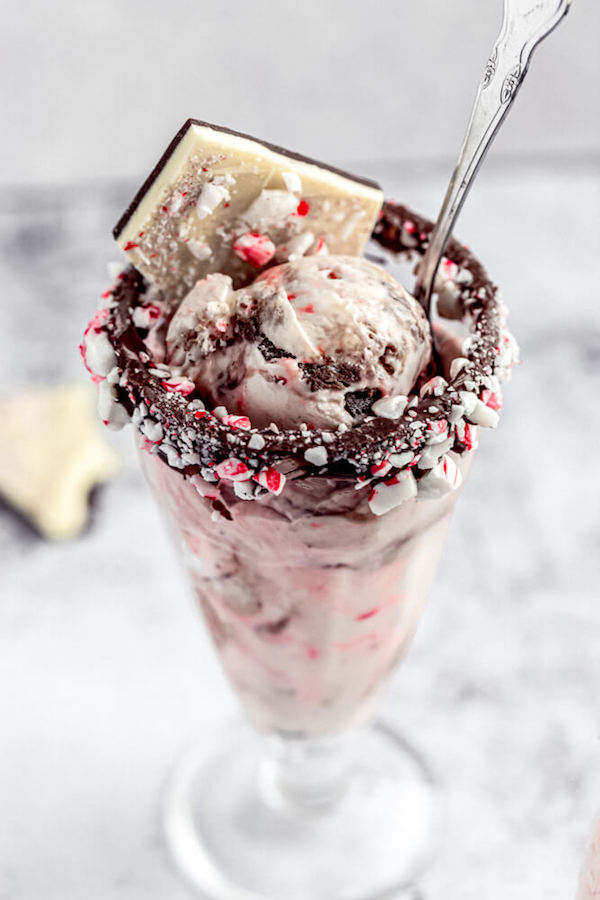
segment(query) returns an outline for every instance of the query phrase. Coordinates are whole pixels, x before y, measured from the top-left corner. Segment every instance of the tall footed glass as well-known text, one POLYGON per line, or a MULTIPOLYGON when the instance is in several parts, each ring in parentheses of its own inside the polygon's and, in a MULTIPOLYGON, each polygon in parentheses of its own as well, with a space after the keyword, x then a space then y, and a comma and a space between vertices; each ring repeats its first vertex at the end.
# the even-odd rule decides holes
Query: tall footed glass
MULTIPOLYGON (((387 896, 410 883, 426 861, 438 822, 435 784, 424 762, 394 729, 371 720, 373 699, 407 649, 416 628, 436 569, 458 490, 433 499, 411 499, 380 517, 372 514, 367 502, 369 488, 340 478, 312 476, 297 480, 289 478, 281 495, 267 494, 248 503, 232 482, 209 483, 197 476, 187 479, 150 453, 143 438, 140 453, 143 469, 177 543, 222 662, 252 728, 240 727, 197 749, 184 759, 171 780, 166 801, 166 832, 172 852, 187 876, 206 895, 224 900, 363 900, 387 896)), ((464 479, 474 454, 453 455, 464 479)))

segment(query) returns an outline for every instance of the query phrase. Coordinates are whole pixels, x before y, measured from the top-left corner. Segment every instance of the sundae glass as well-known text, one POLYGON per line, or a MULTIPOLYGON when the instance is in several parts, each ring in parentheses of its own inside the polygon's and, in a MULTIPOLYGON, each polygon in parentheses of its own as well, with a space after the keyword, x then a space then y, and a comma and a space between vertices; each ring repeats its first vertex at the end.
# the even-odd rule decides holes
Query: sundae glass
POLYGON ((505 311, 482 266, 463 245, 452 239, 435 286, 438 310, 446 320, 431 327, 419 304, 386 269, 361 254, 369 235, 386 258, 423 256, 433 225, 402 205, 384 202, 377 187, 301 157, 204 123, 187 122, 117 227, 117 238, 132 263, 117 279, 86 331, 82 352, 98 386, 100 415, 113 428, 132 421, 143 470, 173 538, 225 670, 248 721, 197 747, 182 760, 169 782, 164 810, 167 840, 180 867, 203 894, 224 900, 360 900, 386 896, 411 882, 426 861, 438 823, 435 784, 423 759, 390 724, 373 720, 373 702, 410 644, 435 574, 450 516, 473 459, 480 427, 495 427, 502 398, 500 385, 516 359, 516 345, 504 325, 505 311), (461 337, 448 326, 462 319, 461 337))

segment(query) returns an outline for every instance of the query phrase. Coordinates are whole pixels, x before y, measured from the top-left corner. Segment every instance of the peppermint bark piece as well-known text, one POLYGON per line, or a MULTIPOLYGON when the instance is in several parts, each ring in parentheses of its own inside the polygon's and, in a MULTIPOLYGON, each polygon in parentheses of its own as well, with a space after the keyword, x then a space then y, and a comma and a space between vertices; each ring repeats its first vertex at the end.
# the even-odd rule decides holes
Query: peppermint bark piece
POLYGON ((114 229, 114 236, 135 267, 171 301, 178 302, 198 280, 215 271, 230 275, 236 287, 250 282, 265 265, 312 253, 360 255, 370 236, 382 206, 383 195, 377 184, 227 129, 191 119, 184 124, 114 229))

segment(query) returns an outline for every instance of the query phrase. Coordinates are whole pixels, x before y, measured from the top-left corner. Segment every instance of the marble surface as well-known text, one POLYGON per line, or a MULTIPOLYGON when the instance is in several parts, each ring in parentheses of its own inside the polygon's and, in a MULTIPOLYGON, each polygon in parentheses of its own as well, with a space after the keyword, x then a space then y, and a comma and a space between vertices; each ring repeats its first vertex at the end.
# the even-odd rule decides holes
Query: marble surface
MULTIPOLYGON (((503 286, 524 359, 509 388, 500 429, 484 435, 472 476, 458 507, 430 605, 409 656, 393 678, 382 702, 383 714, 424 751, 446 788, 447 828, 438 855, 412 896, 421 900, 565 900, 573 895, 586 835, 600 800, 600 610, 598 588, 600 479, 598 475, 600 363, 599 297, 600 167, 590 160, 509 166, 491 161, 468 204, 459 229, 503 286)), ((0 510, 0 899, 5 900, 181 900, 191 895, 169 864, 159 826, 159 799, 166 773, 182 749, 237 711, 133 458, 129 432, 108 436, 123 458, 122 473, 97 497, 92 528, 78 540, 54 546, 44 543, 6 509, 0 510)), ((130 185, 92 185, 78 189, 4 191, 0 208, 0 278, 5 302, 0 367, 3 388, 83 377, 75 345, 105 283, 105 261, 116 258, 109 231, 130 190, 130 185)), ((441 168, 389 166, 375 172, 391 193, 434 213, 448 173, 441 168)))

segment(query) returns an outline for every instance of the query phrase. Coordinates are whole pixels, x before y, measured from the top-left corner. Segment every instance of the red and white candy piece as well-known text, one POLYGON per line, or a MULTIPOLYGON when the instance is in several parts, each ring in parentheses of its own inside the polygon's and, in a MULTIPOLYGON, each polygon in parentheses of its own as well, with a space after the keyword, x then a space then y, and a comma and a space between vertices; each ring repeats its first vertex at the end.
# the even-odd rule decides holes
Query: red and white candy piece
POLYGON ((477 433, 476 427, 471 425, 463 420, 462 420, 456 424, 456 437, 459 443, 465 447, 468 452, 474 449, 478 446, 477 433))
POLYGON ((239 237, 234 244, 234 250, 236 255, 256 269, 266 265, 272 258, 276 252, 276 248, 273 242, 266 235, 255 232, 249 232, 239 237))
POLYGON ((461 405, 464 407, 465 415, 473 424, 494 428, 497 426, 499 419, 498 413, 479 399, 474 393, 463 391, 459 392, 461 405))
POLYGON ((273 467, 269 467, 269 468, 253 475, 253 479, 262 487, 267 489, 271 493, 275 495, 279 495, 283 489, 286 480, 285 476, 273 467))
POLYGON ((438 465, 443 456, 451 449, 454 442, 453 437, 448 437, 439 443, 435 443, 425 447, 420 455, 418 464, 420 469, 424 470, 433 468, 438 465))
POLYGON ((136 328, 145 329, 149 329, 160 321, 162 317, 162 309, 156 304, 146 304, 148 305, 135 307, 132 316, 133 322, 136 328))
POLYGON ((215 466, 215 473, 222 479, 232 481, 245 481, 250 480, 253 476, 253 471, 242 461, 233 457, 222 462, 215 466))
POLYGON ((447 382, 443 377, 438 375, 428 380, 421 388, 419 393, 421 398, 428 396, 441 396, 444 392, 447 386, 447 382))
POLYGON ((84 333, 83 342, 79 349, 86 367, 91 374, 101 379, 106 377, 116 364, 116 355, 106 333, 103 329, 109 315, 108 309, 103 308, 96 311, 84 333))
POLYGON ((493 410, 498 411, 502 409, 503 403, 503 397, 502 393, 499 389, 494 391, 487 389, 483 389, 481 396, 481 401, 487 406, 493 410))
POLYGON ((164 389, 169 392, 176 393, 186 396, 193 392, 195 389, 195 383, 186 377, 181 377, 179 378, 174 378, 167 380, 162 380, 161 383, 164 389))
POLYGON ((388 481, 377 484, 372 490, 368 502, 370 508, 374 515, 381 516, 417 495, 417 484, 412 472, 405 470, 388 481))
POLYGON ((448 435, 448 422, 444 419, 439 420, 432 420, 427 423, 427 444, 430 445, 438 444, 446 440, 448 435))
POLYGON ((419 499, 434 499, 442 497, 460 487, 462 480, 462 475, 455 462, 450 456, 445 455, 437 465, 421 478, 418 484, 418 491, 419 499))
POLYGON ((234 429, 249 430, 251 427, 251 423, 249 417, 228 414, 221 417, 221 423, 234 429))
POLYGON ((390 471, 392 467, 391 463, 387 458, 378 463, 374 464, 370 467, 370 471, 372 476, 380 478, 384 478, 390 471))

